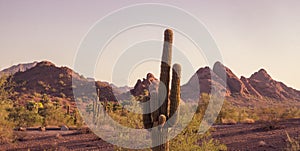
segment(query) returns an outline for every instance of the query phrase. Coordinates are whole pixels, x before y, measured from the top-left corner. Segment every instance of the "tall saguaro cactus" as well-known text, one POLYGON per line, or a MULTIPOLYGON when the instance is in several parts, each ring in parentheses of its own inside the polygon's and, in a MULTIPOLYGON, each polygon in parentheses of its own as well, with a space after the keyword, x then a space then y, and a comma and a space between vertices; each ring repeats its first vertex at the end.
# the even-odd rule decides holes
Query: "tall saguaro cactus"
POLYGON ((180 86, 181 66, 178 64, 174 64, 172 70, 172 78, 171 93, 169 88, 170 78, 170 68, 172 57, 172 50, 173 34, 172 30, 168 29, 164 33, 164 43, 161 63, 160 84, 159 82, 158 92, 150 92, 151 97, 150 102, 151 106, 144 106, 144 112, 143 119, 144 127, 148 129, 151 128, 157 127, 157 129, 152 129, 151 134, 152 142, 153 146, 157 146, 152 148, 153 151, 169 151, 168 132, 168 128, 172 127, 177 123, 179 110, 180 96, 180 86), (159 104, 163 104, 159 107, 158 106, 159 104), (150 114, 149 111, 154 111, 150 114))

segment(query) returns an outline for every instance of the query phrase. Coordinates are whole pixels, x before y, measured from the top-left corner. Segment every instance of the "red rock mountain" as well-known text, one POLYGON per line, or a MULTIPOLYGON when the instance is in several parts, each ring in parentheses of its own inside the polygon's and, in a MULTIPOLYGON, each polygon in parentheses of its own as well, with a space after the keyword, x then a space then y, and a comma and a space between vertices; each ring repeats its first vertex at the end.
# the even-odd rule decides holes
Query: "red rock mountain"
MULTIPOLYGON (((144 90, 148 90, 150 85, 153 84, 158 85, 159 81, 153 74, 149 73, 147 74, 146 78, 137 81, 133 89, 132 89, 125 95, 124 91, 128 91, 129 87, 125 87, 121 89, 108 83, 98 81, 96 82, 92 79, 88 79, 83 77, 66 67, 57 67, 51 62, 44 61, 35 64, 35 66, 26 68, 26 70, 19 70, 13 75, 13 79, 18 85, 15 90, 20 94, 24 94, 30 97, 31 96, 37 93, 42 94, 46 94, 51 96, 74 99, 73 96, 73 92, 78 92, 77 90, 85 89, 84 93, 81 91, 79 95, 83 98, 88 94, 92 93, 96 95, 96 88, 100 88, 100 99, 104 100, 115 101, 117 100, 115 95, 126 96, 127 98, 129 94, 136 96, 143 94, 144 90), (97 86, 91 89, 86 89, 87 85, 97 86), (72 83, 72 77, 73 79, 73 86, 72 83)), ((300 91, 294 89, 287 86, 281 82, 275 80, 263 69, 256 72, 248 78, 244 77, 238 78, 230 69, 219 62, 216 62, 212 70, 208 67, 201 68, 192 76, 188 82, 181 87, 181 96, 184 101, 195 100, 199 98, 200 93, 209 93, 216 92, 225 94, 227 97, 247 100, 249 98, 254 98, 262 100, 266 98, 282 101, 287 100, 300 101, 300 91)))
POLYGON ((300 91, 298 91, 292 88, 288 87, 284 84, 281 82, 276 81, 272 79, 270 75, 263 69, 262 69, 257 72, 254 73, 248 80, 250 85, 262 96, 263 96, 276 99, 277 100, 296 100, 300 101, 300 91))
POLYGON ((74 102, 74 97, 73 92, 77 92, 76 96, 81 97, 85 99, 95 99, 95 95, 97 95, 96 90, 96 86, 102 92, 101 99, 105 99, 111 101, 116 101, 112 91, 112 87, 107 83, 84 78, 84 77, 76 73, 72 70, 66 67, 57 67, 52 63, 47 61, 43 61, 36 64, 36 66, 29 69, 23 72, 18 72, 13 75, 13 81, 18 85, 15 89, 20 95, 33 96, 37 94, 46 94, 50 96, 64 98, 68 98, 74 102), (85 96, 90 96, 86 94, 93 94, 94 98, 85 98, 85 96))
MULTIPOLYGON (((186 84, 182 85, 181 90, 181 96, 184 101, 188 101, 197 100, 201 93, 206 93, 210 94, 215 91, 215 95, 221 93, 230 98, 235 98, 244 100, 248 100, 250 98, 255 98, 261 100, 270 99, 279 101, 282 100, 300 101, 300 91, 294 89, 287 86, 281 82, 272 79, 270 75, 263 69, 256 72, 249 78, 242 77, 238 78, 230 69, 219 62, 216 62, 212 70, 208 67, 200 68, 190 79, 186 84)), ((155 79, 156 83, 158 83, 158 81, 152 74, 148 73, 147 78, 142 80, 138 80, 134 88, 130 91, 133 96, 141 95, 144 91, 149 89, 149 85, 152 83, 150 79, 155 79)))
POLYGON ((230 69, 219 62, 216 62, 212 70, 208 67, 202 68, 197 71, 192 77, 188 83, 182 86, 182 95, 185 100, 191 99, 195 99, 198 97, 190 93, 195 93, 196 87, 200 87, 200 93, 211 93, 211 89, 217 89, 217 91, 226 91, 226 96, 233 97, 245 98, 254 97, 259 99, 266 98, 277 100, 291 100, 300 101, 300 91, 294 89, 287 86, 281 82, 272 79, 270 75, 263 69, 261 69, 257 72, 256 72, 249 78, 242 77, 239 79, 230 69), (216 87, 211 88, 213 83, 216 87), (226 89, 225 87, 224 82, 226 80, 226 89))
POLYGON ((198 99, 201 93, 211 93, 212 88, 213 89, 215 90, 226 94, 226 96, 230 96, 232 94, 231 93, 226 87, 226 85, 222 78, 221 78, 208 67, 203 67, 205 68, 200 68, 190 79, 187 84, 184 84, 181 88, 181 97, 186 101, 198 99))
POLYGON ((249 94, 249 92, 244 84, 230 69, 226 67, 222 64, 220 62, 216 62, 214 65, 213 70, 214 73, 218 76, 224 81, 228 80, 227 81, 227 87, 229 90, 231 94, 245 94, 243 93, 249 94), (224 72, 223 76, 222 73, 222 72, 224 72))

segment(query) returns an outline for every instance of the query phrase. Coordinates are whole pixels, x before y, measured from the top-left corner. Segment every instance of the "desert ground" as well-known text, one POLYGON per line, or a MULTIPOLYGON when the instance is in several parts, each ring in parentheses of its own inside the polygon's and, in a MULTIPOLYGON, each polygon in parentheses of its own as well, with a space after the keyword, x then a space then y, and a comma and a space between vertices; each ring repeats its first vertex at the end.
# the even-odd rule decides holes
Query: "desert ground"
MULTIPOLYGON (((289 120, 285 120, 274 123, 270 125, 264 122, 259 122, 252 124, 219 125, 213 126, 212 137, 219 140, 227 146, 229 150, 285 150, 287 142, 286 144, 287 139, 286 132, 293 138, 300 136, 300 119, 291 119, 289 120)), ((98 137, 91 132, 85 129, 86 130, 71 130, 67 131, 53 130, 47 130, 44 132, 35 130, 19 131, 14 132, 19 136, 18 141, 8 144, 0 144, 0 150, 11 150, 9 151, 18 150, 32 150, 30 151, 39 150, 94 150, 109 151, 114 150, 113 145, 109 144, 98 137)))

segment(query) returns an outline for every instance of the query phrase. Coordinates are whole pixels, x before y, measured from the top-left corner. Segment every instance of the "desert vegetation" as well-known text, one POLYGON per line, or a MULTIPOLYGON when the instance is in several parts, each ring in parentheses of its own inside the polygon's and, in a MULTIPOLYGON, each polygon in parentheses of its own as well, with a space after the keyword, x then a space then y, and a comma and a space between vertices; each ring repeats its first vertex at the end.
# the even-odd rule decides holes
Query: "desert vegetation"
POLYGON ((13 128, 20 129, 28 127, 35 127, 58 126, 66 125, 69 126, 79 126, 82 124, 82 120, 76 108, 71 111, 70 110, 69 106, 63 106, 59 100, 52 100, 46 95, 41 95, 36 92, 36 97, 40 97, 40 100, 37 102, 33 100, 25 100, 21 102, 10 99, 14 97, 15 93, 14 93, 13 89, 16 84, 11 81, 11 77, 1 77, 0 82, 0 117, 0 138, 1 142, 12 142, 17 137, 13 135, 13 128))
MULTIPOLYGON (((1 129, 0 134, 2 143, 13 142, 21 136, 14 135, 13 129, 14 127, 41 126, 52 126, 56 125, 81 126, 81 120, 78 111, 70 108, 70 104, 58 99, 49 98, 49 96, 37 93, 37 97, 41 98, 37 101, 29 100, 22 103, 12 100, 14 93, 12 87, 15 83, 11 83, 10 78, 4 77, 6 78, 1 78, 1 98, 0 115, 1 129)), ((183 131, 169 142, 170 150, 226 150, 226 146, 219 141, 213 138, 210 133, 215 130, 213 129, 203 134, 198 133, 200 123, 210 100, 213 96, 204 93, 200 95, 199 103, 194 106, 186 106, 182 105, 180 112, 186 112, 192 108, 197 108, 197 112, 193 117, 193 119, 183 131)), ((274 108, 263 108, 237 107, 225 100, 215 124, 229 124, 224 122, 225 121, 235 120, 231 124, 240 123, 244 123, 248 119, 252 119, 256 122, 260 122, 265 123, 260 127, 264 131, 268 131, 276 128, 281 119, 299 118, 299 111, 296 107, 288 108, 272 107, 274 108)), ((143 115, 130 112, 130 108, 136 110, 140 109, 141 111, 140 100, 146 99, 150 92, 145 91, 143 95, 133 97, 129 100, 125 100, 121 103, 108 101, 105 106, 106 107, 105 112, 107 116, 111 116, 113 119, 121 124, 129 127, 142 129, 144 128, 143 115)), ((81 114, 91 115, 93 121, 93 115, 96 119, 102 117, 96 106, 105 103, 98 100, 90 100, 86 99, 85 101, 78 101, 86 105, 81 114)), ((290 137, 289 134, 285 136, 286 140, 286 150, 293 150, 299 143, 299 139, 296 137, 290 137)), ((115 146, 115 150, 127 150, 129 149, 122 148, 115 146)))
MULTIPOLYGON (((227 150, 226 146, 218 141, 212 138, 209 131, 203 134, 199 133, 199 127, 204 114, 203 110, 207 107, 202 106, 200 110, 202 111, 197 113, 193 116, 192 120, 184 130, 178 135, 174 138, 170 140, 169 145, 170 150, 210 150, 227 150)), ((120 124, 127 127, 139 129, 144 129, 143 115, 131 112, 129 111, 132 109, 137 110, 141 110, 142 107, 139 99, 144 98, 141 96, 137 96, 139 97, 134 97, 130 100, 123 100, 123 104, 119 104, 111 102, 107 102, 106 114, 111 117, 120 124)), ((94 117, 93 113, 98 111, 92 109, 92 105, 86 105, 86 110, 82 114, 92 115, 87 117, 94 117)), ((188 112, 189 108, 184 106, 180 108, 182 112, 188 112)), ((122 148, 115 145, 115 150, 129 150, 131 149, 122 148)), ((94 116, 100 118, 104 115, 102 114, 98 114, 94 116)), ((101 121, 99 118, 99 120, 95 119, 95 121, 101 121)), ((102 113, 104 112, 99 112, 102 113)))
POLYGON ((8 88, 10 84, 9 80, 7 80, 7 77, 1 77, 0 80, 0 126, 0 144, 12 141, 13 137, 13 130, 10 128, 12 127, 14 123, 7 120, 8 113, 6 109, 12 107, 12 102, 9 98, 10 94, 11 94, 11 90, 9 89, 8 88))

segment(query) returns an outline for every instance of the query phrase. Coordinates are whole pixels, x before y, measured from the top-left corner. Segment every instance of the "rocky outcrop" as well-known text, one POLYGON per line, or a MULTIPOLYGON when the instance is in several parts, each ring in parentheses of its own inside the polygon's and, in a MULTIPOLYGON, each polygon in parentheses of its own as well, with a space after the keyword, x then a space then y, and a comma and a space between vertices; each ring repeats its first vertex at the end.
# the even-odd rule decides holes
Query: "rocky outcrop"
POLYGON ((226 96, 230 96, 231 92, 227 89, 226 88, 226 83, 216 74, 208 67, 203 67, 205 68, 200 68, 191 78, 188 82, 188 83, 182 86, 181 89, 181 95, 182 99, 186 101, 191 100, 197 100, 199 97, 201 93, 206 93, 210 94, 212 91, 213 90, 215 92, 220 92, 225 93, 226 96))
POLYGON ((96 81, 95 84, 96 84, 96 88, 100 90, 100 94, 99 99, 100 97, 100 101, 117 101, 116 97, 110 84, 106 82, 96 81))
POLYGON ((150 84, 154 83, 158 83, 160 81, 156 78, 155 78, 153 74, 149 73, 148 73, 145 79, 144 77, 143 80, 138 79, 133 89, 130 90, 130 93, 134 96, 136 96, 143 95, 145 90, 148 90, 149 92, 149 88, 150 84))
POLYGON ((48 61, 43 61, 36 64, 36 66, 29 69, 23 72, 18 72, 13 75, 13 81, 18 85, 14 88, 20 95, 24 95, 29 97, 33 97, 38 93, 42 95, 44 94, 55 97, 58 97, 74 101, 74 91, 78 92, 75 96, 80 97, 87 99, 95 99, 96 89, 96 87, 100 89, 101 93, 101 99, 105 99, 109 101, 116 101, 116 98, 114 97, 112 87, 107 83, 98 81, 96 82, 90 79, 85 78, 67 67, 57 67, 52 63, 48 61), (90 96, 90 98, 86 98, 90 96))
POLYGON ((214 64, 213 71, 214 73, 220 77, 223 81, 227 81, 227 86, 232 94, 240 94, 244 95, 245 94, 249 94, 249 93, 246 87, 242 81, 228 68, 224 66, 224 65, 219 62, 217 62, 214 64))
POLYGON ((252 87, 262 96, 275 99, 278 100, 300 100, 300 91, 298 91, 292 88, 288 87, 284 84, 281 82, 276 81, 272 79, 270 75, 263 69, 261 69, 257 72, 256 72, 253 74, 251 76, 248 80, 252 87))
POLYGON ((241 76, 241 80, 246 87, 246 88, 248 91, 248 95, 252 95, 257 97, 262 98, 262 97, 259 92, 256 92, 258 91, 254 88, 253 87, 250 83, 248 79, 243 76, 241 76))

